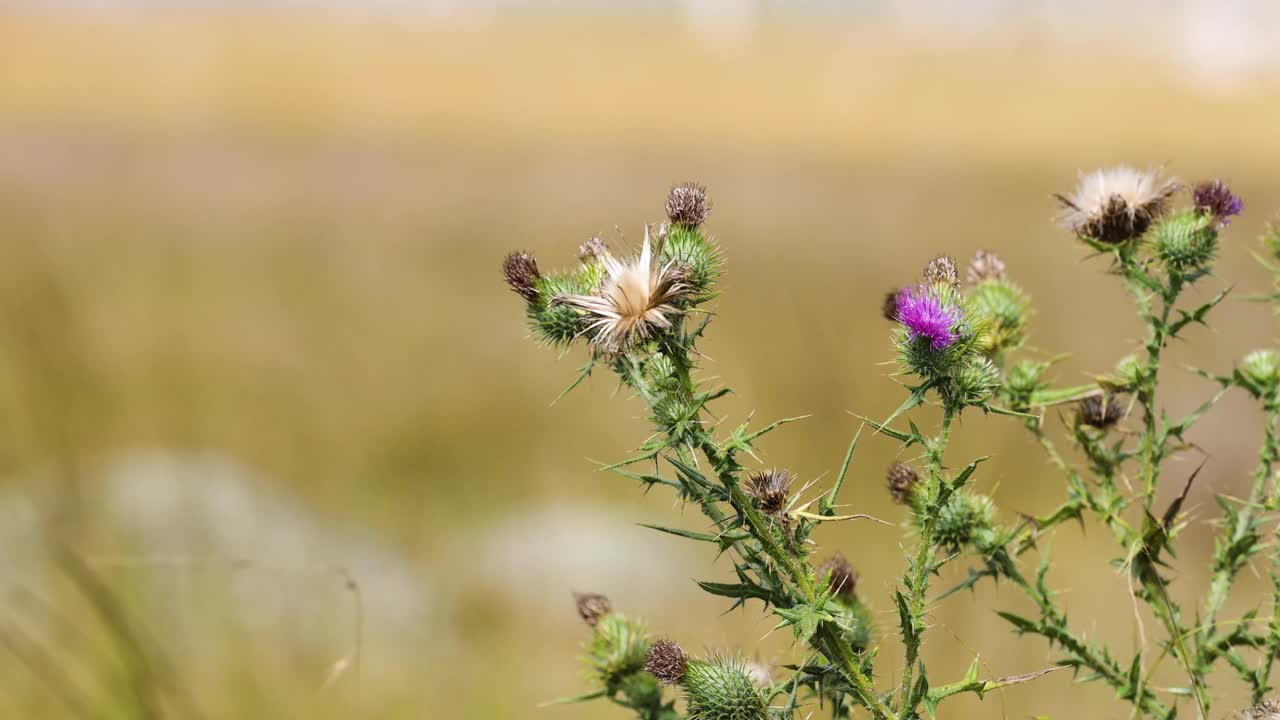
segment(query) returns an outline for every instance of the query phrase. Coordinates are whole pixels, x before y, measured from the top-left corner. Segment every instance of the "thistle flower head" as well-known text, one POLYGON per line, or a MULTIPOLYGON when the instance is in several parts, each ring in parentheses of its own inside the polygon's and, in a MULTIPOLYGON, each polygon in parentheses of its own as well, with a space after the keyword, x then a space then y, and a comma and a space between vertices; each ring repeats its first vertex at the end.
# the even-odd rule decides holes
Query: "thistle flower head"
POLYGON ((1068 195, 1055 195, 1063 207, 1059 221, 1078 236, 1105 245, 1117 245, 1142 235, 1154 219, 1164 213, 1170 197, 1180 188, 1175 181, 1163 179, 1156 171, 1139 171, 1125 165, 1082 175, 1075 191, 1068 195))
POLYGON ((1117 423, 1127 415, 1127 409, 1120 397, 1108 394, 1091 396, 1080 401, 1078 407, 1079 420, 1082 424, 1101 429, 1109 428, 1117 423))
POLYGON ((945 284, 954 288, 959 286, 959 276, 957 264, 950 256, 940 255, 929 262, 924 269, 923 276, 925 283, 929 285, 945 284))
POLYGON ((982 545, 991 534, 995 517, 995 507, 990 498, 984 495, 959 492, 952 495, 945 506, 940 510, 934 529, 934 536, 938 543, 954 552, 958 551, 968 544, 982 545))
POLYGON ((747 480, 745 490, 746 494, 756 500, 758 506, 765 514, 776 516, 781 514, 786 508, 791 485, 794 480, 794 475, 787 470, 777 469, 769 469, 752 474, 747 480))
POLYGON ((887 320, 896 322, 898 319, 898 301, 902 290, 898 289, 893 289, 886 293, 882 302, 882 315, 887 320))
POLYGON ((653 642, 649 650, 645 663, 646 670, 664 684, 670 685, 681 683, 685 676, 688 664, 688 660, 683 650, 676 642, 666 639, 660 639, 653 642))
POLYGON ((666 213, 672 223, 692 227, 700 226, 706 219, 712 207, 704 186, 691 182, 686 182, 672 187, 666 202, 666 213))
POLYGON ((905 288, 897 297, 897 319, 908 331, 912 339, 925 337, 935 351, 947 348, 958 339, 954 327, 962 318, 962 313, 959 307, 942 295, 936 286, 923 285, 905 288))
POLYGON ((683 683, 690 718, 697 720, 767 720, 770 716, 763 696, 745 669, 745 665, 739 658, 728 656, 719 656, 706 661, 690 661, 684 673, 683 683))
POLYGON ((858 574, 856 570, 842 554, 837 553, 826 560, 819 566, 817 574, 820 579, 824 578, 828 579, 828 586, 837 597, 848 598, 854 595, 858 578, 858 574))
POLYGON ((1280 700, 1274 699, 1267 700, 1255 706, 1242 711, 1239 714, 1240 720, 1280 720, 1280 700))
POLYGON ((896 503, 905 504, 910 500, 913 489, 919 481, 919 476, 916 470, 904 463, 896 462, 889 467, 887 474, 887 486, 891 495, 896 503))
POLYGON ((1243 357, 1239 365, 1239 372, 1247 387, 1256 394, 1261 396, 1275 390, 1280 381, 1280 359, 1275 350, 1254 350, 1243 357))
POLYGON ((538 299, 537 283, 542 277, 535 259, 531 254, 521 251, 515 251, 508 254, 503 260, 503 274, 506 282, 512 290, 531 303, 538 299))
POLYGON ((595 674, 606 687, 615 687, 628 676, 643 669, 650 644, 648 631, 643 624, 616 613, 610 613, 598 617, 588 652, 587 659, 595 674))
POLYGON ((1214 218, 1219 225, 1229 224, 1232 218, 1242 213, 1244 206, 1243 200, 1232 192, 1228 186, 1220 180, 1200 182, 1193 188, 1192 195, 1196 210, 1214 218))
POLYGON ((591 334, 594 342, 610 352, 620 352, 672 326, 672 318, 681 312, 675 304, 686 297, 688 288, 680 280, 674 263, 661 261, 661 247, 655 249, 651 243, 648 227, 640 253, 632 258, 620 261, 605 249, 600 259, 606 271, 604 280, 596 293, 584 295, 563 295, 555 301, 584 311, 590 319, 586 331, 591 334))
POLYGON ((1005 279, 1006 269, 1005 263, 994 253, 986 250, 979 249, 969 263, 967 274, 967 280, 969 284, 976 285, 985 281, 994 279, 1001 280, 1005 279))
POLYGON ((609 615, 612 611, 611 603, 605 595, 593 593, 575 593, 574 597, 577 610, 581 619, 590 627, 596 627, 603 616, 609 615))

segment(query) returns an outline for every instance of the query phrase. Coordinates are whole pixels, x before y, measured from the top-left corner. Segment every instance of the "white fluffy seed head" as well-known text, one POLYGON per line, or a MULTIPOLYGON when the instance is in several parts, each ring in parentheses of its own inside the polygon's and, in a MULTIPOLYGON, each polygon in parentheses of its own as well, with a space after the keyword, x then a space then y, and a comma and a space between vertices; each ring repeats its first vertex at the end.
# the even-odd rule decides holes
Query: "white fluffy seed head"
POLYGON ((674 262, 662 263, 661 234, 655 247, 647 226, 644 241, 639 255, 620 261, 604 248, 598 257, 606 269, 606 276, 597 292, 589 295, 565 295, 556 300, 586 312, 591 318, 587 332, 592 334, 593 342, 611 352, 620 352, 649 337, 672 326, 672 319, 681 312, 674 304, 689 293, 674 262))
POLYGON ((1057 196, 1063 208, 1059 218, 1061 223, 1078 235, 1106 244, 1117 244, 1141 235, 1149 227, 1152 220, 1164 213, 1169 199, 1180 187, 1175 180, 1162 178, 1158 171, 1152 170, 1141 171, 1127 166, 1120 166, 1081 175, 1077 188, 1071 194, 1057 196))

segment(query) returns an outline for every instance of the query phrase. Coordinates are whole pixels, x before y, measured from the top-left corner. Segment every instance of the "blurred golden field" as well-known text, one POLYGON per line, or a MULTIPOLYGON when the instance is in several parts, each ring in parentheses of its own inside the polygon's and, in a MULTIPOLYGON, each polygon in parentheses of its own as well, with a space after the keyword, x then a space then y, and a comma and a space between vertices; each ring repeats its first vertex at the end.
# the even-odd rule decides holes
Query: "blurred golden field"
MULTIPOLYGON (((595 233, 624 246, 657 219, 669 184, 691 178, 707 184, 715 203, 710 226, 730 260, 704 370, 737 391, 720 405, 727 421, 813 415, 768 438, 764 463, 786 465, 808 480, 836 470, 861 414, 884 416, 902 400, 879 300, 935 254, 996 250, 1036 301, 1032 346, 1048 355, 1071 351, 1057 373, 1063 384, 1085 381, 1134 348, 1139 329, 1121 287, 1052 221, 1052 193, 1070 188, 1078 170, 1114 163, 1162 165, 1186 180, 1224 176, 1247 201, 1246 215, 1231 226, 1218 282, 1235 283, 1237 300, 1269 289, 1269 277, 1248 256, 1265 221, 1280 209, 1280 73, 1220 91, 1185 81, 1181 70, 1105 36, 1077 46, 1033 34, 954 44, 872 22, 847 26, 775 17, 741 47, 706 42, 659 11, 512 13, 484 25, 303 11, 0 12, 0 613, 0 718, 137 717, 138 696, 156 692, 159 715, 183 718, 623 718, 604 704, 539 708, 539 703, 585 690, 571 590, 595 590, 685 644, 792 662, 795 651, 757 607, 730 614, 691 582, 727 574, 702 548, 637 527, 638 521, 698 527, 702 517, 593 467, 623 457, 649 434, 641 407, 601 374, 553 405, 583 359, 534 346, 497 268, 507 249, 532 249, 544 267, 573 262, 578 244, 595 233), (49 551, 65 540, 82 556, 153 657, 122 655, 110 621, 49 551)), ((943 683, 979 656, 992 676, 1042 669, 1056 658, 1038 639, 1017 640, 991 607, 1021 608, 1025 599, 989 586, 938 605, 925 655, 943 683)), ((1191 502, 1198 526, 1184 536, 1176 585, 1189 603, 1204 587, 1214 492, 1245 488, 1260 435, 1252 403, 1230 395, 1195 434, 1209 461, 1191 502)), ((1127 654, 1143 640, 1123 577, 1103 563, 1115 553, 1104 533, 1072 527, 1060 532, 1054 561, 1072 621, 1127 654)), ((993 456, 979 475, 1006 513, 1043 511, 1062 496, 1059 481, 1018 425, 1004 418, 965 416, 953 457, 993 456)), ((1059 673, 978 701, 955 700, 953 717, 1123 716, 1109 689, 1059 673)), ((901 528, 854 524, 822 529, 819 542, 850 555, 862 574, 860 592, 885 619, 881 674, 899 663, 888 596, 902 567, 901 528)), ((1276 324, 1266 306, 1233 301, 1173 361, 1225 372, 1244 351, 1274 343, 1276 324)), ((844 499, 860 512, 900 521, 881 484, 894 444, 864 437, 844 499)), ((1212 389, 1175 367, 1168 403, 1185 413, 1212 389)), ((1221 714, 1247 696, 1221 676, 1221 714)), ((1235 597, 1242 606, 1263 584, 1250 575, 1235 597)), ((1156 678, 1177 681, 1168 660, 1156 678)))

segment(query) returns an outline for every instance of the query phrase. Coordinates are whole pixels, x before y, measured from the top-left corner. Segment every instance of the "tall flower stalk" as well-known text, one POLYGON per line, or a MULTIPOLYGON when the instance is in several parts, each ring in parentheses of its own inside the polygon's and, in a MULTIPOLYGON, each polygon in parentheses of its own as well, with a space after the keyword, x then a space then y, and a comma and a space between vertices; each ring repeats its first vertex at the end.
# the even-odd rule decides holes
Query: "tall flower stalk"
POLYGON ((1108 684, 1142 716, 1172 720, 1182 698, 1192 697, 1202 716, 1210 710, 1209 670, 1224 661, 1249 685, 1258 714, 1280 642, 1280 550, 1272 554, 1273 606, 1228 623, 1218 619, 1238 574, 1264 547, 1263 530, 1280 509, 1274 470, 1280 459, 1280 360, 1271 350, 1251 354, 1229 375, 1202 374, 1219 386, 1200 408, 1175 422, 1160 404, 1160 379, 1166 346, 1206 319, 1228 291, 1190 308, 1182 302, 1183 291, 1209 276, 1221 232, 1244 205, 1221 181, 1194 186, 1190 208, 1174 210, 1181 186, 1154 173, 1121 168, 1085 175, 1076 191, 1061 196, 1063 222, 1079 239, 1112 262, 1112 272, 1123 280, 1148 331, 1139 352, 1121 359, 1113 373, 1087 386, 1054 388, 1045 379, 1053 360, 1015 359, 1026 338, 1031 304, 994 252, 977 251, 961 284, 959 265, 946 255, 931 260, 918 278, 888 293, 880 313, 894 323, 893 344, 907 397, 886 419, 862 418, 876 435, 900 444, 905 456, 887 472, 888 492, 907 509, 911 528, 901 584, 891 595, 904 662, 889 686, 875 667, 880 642, 871 623, 871 606, 857 592, 857 573, 844 557, 814 558, 814 537, 824 523, 867 519, 865 514, 843 514, 838 501, 860 438, 856 434, 830 487, 809 500, 786 468, 752 468, 756 440, 796 418, 717 432, 709 407, 729 389, 709 386, 698 377, 699 343, 714 315, 706 310, 724 266, 720 248, 703 231, 711 207, 703 187, 690 183, 673 187, 666 203, 668 222, 647 230, 635 254, 618 253, 596 238, 583 245, 576 268, 545 274, 528 253, 511 253, 503 265, 504 280, 523 299, 534 336, 551 345, 585 344, 589 357, 574 384, 606 367, 645 404, 655 431, 634 456, 605 468, 650 488, 663 485, 711 519, 713 532, 657 526, 653 529, 712 546, 732 559, 734 582, 699 581, 701 589, 739 604, 761 602, 807 651, 785 674, 755 667, 733 654, 699 658, 622 614, 603 595, 578 595, 578 612, 593 634, 587 655, 597 689, 571 700, 607 699, 646 720, 778 720, 809 715, 815 702, 840 718, 860 709, 876 720, 907 720, 936 715, 939 705, 957 693, 984 693, 1064 667, 1108 684), (1230 388, 1242 388, 1263 403, 1266 437, 1248 499, 1220 501, 1225 512, 1206 595, 1193 619, 1170 598, 1166 568, 1184 521, 1181 505, 1197 473, 1181 479, 1181 492, 1168 508, 1155 507, 1165 462, 1190 447, 1184 435, 1230 388), (1034 571, 1024 570, 1025 559, 1059 523, 1091 517, 1111 531, 1134 596, 1149 607, 1164 631, 1163 647, 1185 670, 1186 687, 1160 690, 1151 684, 1146 647, 1128 660, 1071 627, 1049 583, 1050 565, 1046 551, 1034 571), (929 676, 924 650, 930 608, 952 593, 986 578, 1005 578, 1034 602, 1036 617, 998 611, 1018 633, 1041 636, 1062 654, 1056 666, 1002 679, 979 680, 976 664, 957 681, 937 685, 929 676), (1043 515, 1002 524, 995 501, 971 488, 982 457, 958 464, 947 456, 952 431, 966 410, 1013 417, 1034 434, 1066 481, 1066 500, 1043 515), (1065 429, 1083 464, 1061 450, 1045 424, 1046 407, 1078 405, 1065 429), (932 594, 931 580, 965 558, 976 562, 964 582, 932 594), (940 421, 930 433, 921 430, 914 415, 926 403, 941 407, 940 421), (1132 491, 1123 481, 1131 472, 1141 480, 1132 491), (1133 433, 1120 433, 1121 423, 1141 423, 1133 433), (1247 649, 1260 655, 1251 665, 1242 653, 1247 649))

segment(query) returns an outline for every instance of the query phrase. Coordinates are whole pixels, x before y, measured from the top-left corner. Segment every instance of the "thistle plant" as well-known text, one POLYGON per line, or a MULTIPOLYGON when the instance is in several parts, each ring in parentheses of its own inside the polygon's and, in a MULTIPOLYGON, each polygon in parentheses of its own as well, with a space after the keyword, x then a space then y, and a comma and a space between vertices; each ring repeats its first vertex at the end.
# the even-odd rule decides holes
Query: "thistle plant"
MULTIPOLYGON (((756 442, 792 420, 717 430, 710 406, 730 391, 700 377, 698 345, 714 316, 708 307, 723 269, 722 251, 704 230, 711 206, 703 187, 688 182, 673 188, 666 202, 667 222, 645 228, 641 245, 630 253, 594 239, 581 246, 574 268, 545 274, 529 253, 511 253, 503 263, 504 279, 524 303, 534 337, 552 346, 585 345, 588 357, 571 389, 599 369, 607 369, 646 406, 655 431, 633 456, 604 468, 648 488, 663 487, 707 516, 712 530, 649 526, 697 543, 731 559, 733 582, 698 581, 699 587, 735 607, 759 603, 796 639, 797 659, 767 672, 731 653, 699 658, 615 609, 604 595, 577 595, 578 613, 592 634, 586 652, 594 690, 570 700, 606 699, 645 720, 757 720, 807 717, 818 707, 838 718, 860 711, 877 720, 935 717, 947 698, 1029 681, 1056 669, 1071 669, 1080 681, 1107 683, 1134 714, 1169 720, 1186 704, 1206 718, 1212 706, 1211 670, 1224 665, 1247 687, 1254 704, 1242 717, 1275 718, 1269 675, 1280 645, 1280 547, 1267 541, 1280 510, 1275 469, 1280 459, 1280 355, 1268 348, 1247 354, 1230 372, 1197 371, 1213 389, 1194 412, 1174 419, 1161 403, 1166 349, 1173 340, 1188 340, 1228 295, 1230 287, 1197 304, 1183 299, 1188 288, 1210 281, 1224 230, 1244 205, 1221 180, 1184 187, 1152 171, 1118 168, 1084 175, 1075 191, 1060 196, 1062 225, 1123 282, 1147 331, 1143 341, 1092 384, 1055 388, 1048 377, 1055 362, 1025 351, 1032 303, 994 252, 979 250, 964 270, 948 255, 930 259, 919 275, 887 293, 880 313, 892 323, 891 342, 905 399, 886 419, 861 418, 877 440, 898 444, 901 458, 882 475, 889 494, 903 509, 906 554, 901 580, 887 599, 860 595, 857 572, 845 557, 818 549, 821 525, 868 517, 846 512, 838 501, 863 431, 855 434, 830 485, 810 496, 788 469, 755 467, 756 442), (1175 470, 1169 461, 1196 450, 1186 435, 1226 392, 1243 390, 1262 406, 1265 436, 1247 499, 1223 496, 1210 582, 1195 607, 1179 605, 1170 594, 1176 541, 1188 522, 1182 506, 1199 472, 1175 470), (956 591, 1002 578, 1033 602, 1032 616, 996 609, 1018 635, 1040 637, 1058 654, 1055 665, 1004 678, 980 679, 976 660, 965 676, 940 683, 930 677, 924 653, 931 609, 956 591), (1160 625, 1160 637, 1128 657, 1070 623, 1054 589, 1048 539, 1066 521, 1099 524, 1116 542, 1114 566, 1160 625), (972 489, 983 457, 957 459, 947 454, 953 429, 962 417, 1021 426, 1039 442, 1064 483, 1064 501, 1033 516, 1002 512, 993 499, 972 489), (1235 619, 1220 617, 1239 574, 1264 564, 1274 590, 1269 601, 1235 619), (1151 683, 1156 666, 1166 658, 1175 662, 1186 683, 1170 688, 1151 683), (903 662, 896 668, 878 667, 879 648, 900 642, 903 662), (1173 483, 1178 493, 1164 508, 1156 504, 1161 483, 1173 483), (876 628, 871 609, 891 612, 894 629, 876 628)), ((1280 281, 1280 230, 1266 235, 1260 256, 1280 281)))

